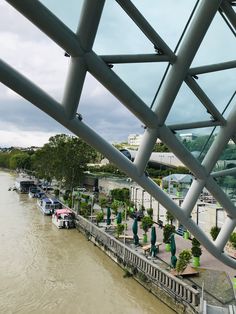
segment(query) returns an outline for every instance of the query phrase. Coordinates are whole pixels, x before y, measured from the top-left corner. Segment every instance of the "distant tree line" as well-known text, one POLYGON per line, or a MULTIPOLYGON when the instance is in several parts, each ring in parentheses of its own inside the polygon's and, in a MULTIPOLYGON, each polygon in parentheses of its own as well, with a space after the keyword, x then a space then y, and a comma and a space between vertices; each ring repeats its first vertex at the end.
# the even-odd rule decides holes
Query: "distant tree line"
POLYGON ((97 151, 80 139, 80 138, 63 134, 59 134, 50 138, 48 143, 36 151, 30 150, 26 151, 14 150, 10 152, 0 152, 0 167, 16 170, 25 170, 39 178, 43 178, 50 182, 54 178, 58 181, 63 183, 64 187, 71 189, 81 183, 84 172, 87 168, 87 163, 92 162, 97 158, 97 151))

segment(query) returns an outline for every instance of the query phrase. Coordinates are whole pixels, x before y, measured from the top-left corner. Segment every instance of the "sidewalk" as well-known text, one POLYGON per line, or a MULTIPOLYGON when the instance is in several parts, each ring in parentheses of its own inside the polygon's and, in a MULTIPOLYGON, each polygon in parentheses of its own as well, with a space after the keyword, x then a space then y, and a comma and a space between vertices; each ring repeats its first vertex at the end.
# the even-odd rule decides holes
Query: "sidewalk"
MULTIPOLYGON (((232 284, 232 279, 236 274, 236 270, 222 263, 209 253, 206 249, 202 247, 202 254, 200 260, 201 266, 198 268, 199 272, 199 276, 191 276, 187 278, 183 278, 184 281, 191 285, 196 285, 200 292, 204 284, 204 297, 210 304, 220 306, 230 304, 236 304, 234 292, 232 284)), ((163 243, 160 247, 156 258, 151 260, 160 267, 166 269, 170 269, 170 265, 171 253, 165 251, 165 244, 163 243)), ((176 256, 178 257, 179 253, 184 249, 191 249, 191 240, 187 240, 177 234, 175 235, 176 249, 176 256)), ((140 254, 144 256, 142 246, 135 248, 132 240, 126 240, 124 243, 134 249, 140 254)), ((128 229, 126 233, 130 238, 133 235, 132 230, 133 219, 129 218, 127 221, 128 229)), ((163 242, 163 230, 156 226, 156 230, 157 242, 163 242)), ((138 234, 139 238, 143 238, 143 231, 140 226, 140 221, 138 224, 138 234)), ((149 229, 148 236, 148 243, 150 243, 151 236, 149 229)), ((120 239, 121 242, 124 242, 124 239, 120 239)), ((139 244, 143 244, 141 240, 139 244)))

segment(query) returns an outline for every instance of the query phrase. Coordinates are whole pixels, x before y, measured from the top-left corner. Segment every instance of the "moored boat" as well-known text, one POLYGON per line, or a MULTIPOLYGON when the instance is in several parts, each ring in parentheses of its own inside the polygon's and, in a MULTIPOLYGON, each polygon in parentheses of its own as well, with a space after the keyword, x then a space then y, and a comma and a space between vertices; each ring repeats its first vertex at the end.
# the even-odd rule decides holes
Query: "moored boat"
POLYGON ((28 193, 30 188, 34 187, 35 185, 34 180, 29 179, 20 177, 19 177, 17 178, 16 178, 14 187, 15 187, 16 190, 21 193, 28 193))
POLYGON ((29 188, 29 193, 28 194, 30 198, 35 198, 37 194, 41 191, 38 187, 34 186, 29 188))
POLYGON ((75 226, 75 216, 73 212, 69 209, 65 209, 57 209, 52 216, 52 223, 56 225, 56 227, 60 229, 63 228, 68 228, 66 229, 74 228, 75 226))
POLYGON ((44 215, 52 215, 56 209, 60 209, 61 207, 61 203, 55 198, 47 197, 45 197, 37 200, 37 204, 39 208, 44 215))

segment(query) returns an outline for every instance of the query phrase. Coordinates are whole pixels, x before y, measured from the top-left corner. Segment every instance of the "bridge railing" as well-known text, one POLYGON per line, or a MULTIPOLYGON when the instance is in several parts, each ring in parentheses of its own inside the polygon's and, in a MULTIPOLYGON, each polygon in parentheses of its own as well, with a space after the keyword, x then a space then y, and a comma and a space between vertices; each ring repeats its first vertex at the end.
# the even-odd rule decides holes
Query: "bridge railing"
POLYGON ((122 260, 123 264, 133 268, 133 269, 143 273, 145 276, 155 284, 170 293, 174 298, 179 299, 189 304, 194 307, 199 305, 200 299, 200 293, 189 285, 158 266, 152 262, 151 262, 109 234, 83 217, 78 215, 77 220, 78 225, 81 227, 101 245, 102 245, 116 256, 122 260))

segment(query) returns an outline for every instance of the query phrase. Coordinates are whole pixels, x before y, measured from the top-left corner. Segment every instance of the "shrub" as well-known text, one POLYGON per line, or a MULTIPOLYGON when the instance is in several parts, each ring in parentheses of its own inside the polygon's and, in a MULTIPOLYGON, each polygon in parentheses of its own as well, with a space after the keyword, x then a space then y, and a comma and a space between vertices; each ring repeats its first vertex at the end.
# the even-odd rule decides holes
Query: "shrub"
POLYGON ((101 212, 98 212, 96 216, 96 219, 97 225, 101 222, 102 222, 104 218, 104 214, 101 210, 101 212))
POLYGON ((182 273, 186 268, 190 262, 191 258, 192 258, 192 254, 191 254, 190 250, 186 250, 188 249, 184 250, 179 254, 179 258, 178 258, 176 266, 176 270, 178 274, 182 273))
POLYGON ((230 235, 230 239, 229 240, 233 247, 234 248, 236 249, 236 232, 234 232, 230 235))
POLYGON ((196 238, 193 238, 192 241, 192 246, 195 247, 200 247, 201 244, 200 243, 196 238))
POLYGON ((141 226, 145 233, 147 233, 148 229, 152 226, 153 222, 151 217, 149 216, 144 216, 141 221, 141 226))
POLYGON ((152 218, 153 214, 153 208, 148 208, 147 210, 147 214, 152 218))
POLYGON ((202 252, 201 248, 197 246, 193 246, 191 249, 192 256, 196 257, 200 257, 202 253, 202 252))
POLYGON ((175 226, 174 226, 170 224, 166 224, 163 228, 163 241, 164 243, 168 243, 170 242, 170 238, 171 234, 175 232, 175 226))
POLYGON ((220 228, 216 226, 215 226, 211 228, 210 233, 212 237, 213 240, 215 241, 221 229, 222 228, 220 228))
POLYGON ((116 229, 116 233, 118 238, 124 231, 125 225, 123 224, 117 224, 116 229))

